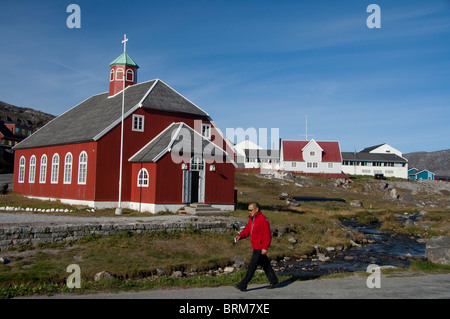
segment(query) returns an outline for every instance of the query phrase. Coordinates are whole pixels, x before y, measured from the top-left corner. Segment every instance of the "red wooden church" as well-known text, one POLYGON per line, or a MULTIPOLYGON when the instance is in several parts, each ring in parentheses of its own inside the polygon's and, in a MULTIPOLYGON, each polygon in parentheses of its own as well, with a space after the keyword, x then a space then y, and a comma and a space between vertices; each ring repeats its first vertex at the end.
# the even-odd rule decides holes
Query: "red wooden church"
POLYGON ((136 84, 138 66, 125 52, 110 64, 110 81, 109 92, 92 96, 58 117, 17 145, 15 151, 14 191, 31 197, 43 199, 58 199, 66 203, 86 205, 97 208, 123 207, 155 213, 161 211, 175 211, 191 203, 204 203, 223 209, 234 209, 234 176, 236 165, 232 146, 206 112, 181 95, 162 81, 158 79, 136 84), (121 141, 122 105, 124 106, 122 183, 119 194, 121 141))

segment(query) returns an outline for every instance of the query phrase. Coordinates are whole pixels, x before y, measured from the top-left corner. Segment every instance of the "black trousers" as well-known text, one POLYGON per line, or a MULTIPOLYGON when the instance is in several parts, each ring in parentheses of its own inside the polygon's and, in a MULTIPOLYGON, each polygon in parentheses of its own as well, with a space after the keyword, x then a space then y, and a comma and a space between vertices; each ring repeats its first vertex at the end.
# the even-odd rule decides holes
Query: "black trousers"
POLYGON ((262 266, 263 269, 270 283, 270 284, 274 284, 278 283, 278 279, 274 271, 266 254, 262 254, 262 251, 258 249, 254 249, 246 274, 244 278, 240 283, 242 286, 246 287, 252 278, 258 266, 262 266))

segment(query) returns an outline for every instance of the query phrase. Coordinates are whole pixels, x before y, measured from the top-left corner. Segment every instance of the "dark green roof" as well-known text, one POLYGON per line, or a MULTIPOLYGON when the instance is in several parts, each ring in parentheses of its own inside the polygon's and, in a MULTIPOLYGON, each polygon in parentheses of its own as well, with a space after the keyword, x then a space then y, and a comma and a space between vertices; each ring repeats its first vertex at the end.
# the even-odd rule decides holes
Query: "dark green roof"
POLYGON ((138 68, 140 67, 125 53, 124 53, 121 55, 109 64, 110 66, 115 65, 123 65, 132 66, 138 68))

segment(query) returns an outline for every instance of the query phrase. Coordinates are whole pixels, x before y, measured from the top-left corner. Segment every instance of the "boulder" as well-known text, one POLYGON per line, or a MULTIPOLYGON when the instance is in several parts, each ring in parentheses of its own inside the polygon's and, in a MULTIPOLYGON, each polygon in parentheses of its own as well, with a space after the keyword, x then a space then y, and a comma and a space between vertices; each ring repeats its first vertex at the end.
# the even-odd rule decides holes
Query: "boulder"
POLYGON ((446 265, 450 265, 450 236, 438 236, 427 240, 426 247, 425 256, 427 260, 433 263, 446 265))
POLYGON ((357 200, 353 200, 350 202, 350 206, 355 207, 363 207, 363 205, 361 201, 357 200))
POLYGON ((102 271, 100 272, 95 274, 94 277, 94 281, 98 281, 102 279, 106 279, 114 277, 112 275, 112 274, 107 271, 102 271))

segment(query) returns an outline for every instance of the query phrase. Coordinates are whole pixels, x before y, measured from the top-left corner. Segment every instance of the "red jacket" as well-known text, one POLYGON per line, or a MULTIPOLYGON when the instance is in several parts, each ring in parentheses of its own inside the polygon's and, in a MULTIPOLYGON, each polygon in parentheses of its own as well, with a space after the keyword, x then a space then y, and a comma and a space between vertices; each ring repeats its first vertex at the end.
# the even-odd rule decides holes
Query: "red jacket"
POLYGON ((268 219, 262 214, 260 210, 254 215, 253 219, 251 216, 248 223, 241 233, 238 236, 242 239, 250 236, 252 248, 255 249, 263 249, 267 250, 269 248, 271 241, 271 236, 270 225, 268 219))

